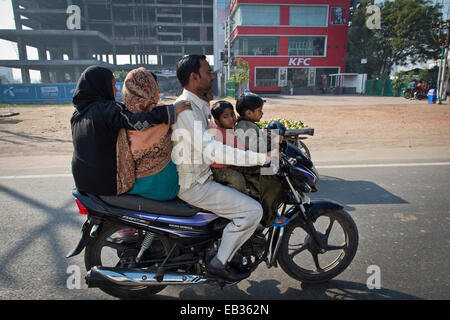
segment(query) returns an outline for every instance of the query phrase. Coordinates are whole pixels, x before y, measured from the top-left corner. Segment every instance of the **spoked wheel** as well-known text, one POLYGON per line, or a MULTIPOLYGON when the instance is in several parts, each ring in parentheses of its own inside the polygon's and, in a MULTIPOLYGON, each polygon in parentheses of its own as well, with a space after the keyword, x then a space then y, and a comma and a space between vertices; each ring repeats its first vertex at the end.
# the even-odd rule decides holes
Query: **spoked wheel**
MULTIPOLYGON (((105 224, 97 237, 86 246, 85 255, 85 265, 88 272, 93 266, 131 268, 139 251, 142 240, 137 231, 117 224, 105 224)), ((115 297, 125 299, 146 299, 163 290, 166 286, 124 286, 116 285, 118 286, 99 288, 104 292, 115 297)), ((156 236, 152 242, 151 246, 144 255, 145 259, 161 259, 167 256, 170 248, 167 240, 156 236)))
POLYGON ((335 277, 347 268, 353 259, 357 250, 359 237, 356 225, 350 215, 345 210, 333 210, 325 213, 318 218, 314 224, 317 236, 325 249, 323 252, 307 232, 305 223, 299 218, 287 225, 285 231, 277 258, 283 270, 289 275, 295 279, 307 283, 318 283, 325 282, 335 277))
POLYGON ((307 159, 311 159, 311 154, 309 148, 305 145, 307 144, 303 143, 300 139, 298 145, 298 146, 303 153, 309 158, 307 159))

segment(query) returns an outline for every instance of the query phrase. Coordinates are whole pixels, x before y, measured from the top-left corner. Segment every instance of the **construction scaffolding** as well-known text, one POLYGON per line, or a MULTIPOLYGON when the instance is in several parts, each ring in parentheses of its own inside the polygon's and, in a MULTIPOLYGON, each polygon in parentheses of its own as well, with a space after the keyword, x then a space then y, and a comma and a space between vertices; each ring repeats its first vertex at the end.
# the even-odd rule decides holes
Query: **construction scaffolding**
POLYGON ((17 43, 19 56, 19 60, 0 60, 0 66, 21 69, 23 83, 30 83, 30 70, 40 70, 42 83, 59 83, 76 82, 84 68, 91 65, 101 65, 114 70, 130 70, 139 65, 156 71, 175 70, 176 63, 184 54, 197 54, 214 55, 213 0, 12 0, 16 30, 0 30, 0 39, 8 40, 17 43), (67 11, 72 5, 80 9, 80 28, 69 30, 67 22, 72 13, 67 11), (39 60, 29 60, 27 54, 27 46, 37 48, 39 60))

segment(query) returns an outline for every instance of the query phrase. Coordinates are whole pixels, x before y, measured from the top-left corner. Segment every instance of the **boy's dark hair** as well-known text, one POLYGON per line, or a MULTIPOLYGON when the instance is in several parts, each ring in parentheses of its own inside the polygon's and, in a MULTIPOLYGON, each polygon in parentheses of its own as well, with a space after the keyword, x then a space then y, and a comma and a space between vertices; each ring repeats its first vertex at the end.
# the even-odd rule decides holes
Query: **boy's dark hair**
POLYGON ((188 84, 190 75, 194 72, 195 73, 199 74, 200 65, 200 61, 202 60, 206 60, 206 56, 204 55, 185 55, 177 64, 177 77, 182 86, 183 87, 184 87, 188 84))
POLYGON ((214 103, 211 109, 211 113, 215 120, 219 120, 220 115, 227 109, 230 109, 234 111, 233 105, 230 102, 222 100, 214 103))
POLYGON ((253 93, 242 93, 238 98, 236 104, 236 110, 241 117, 245 116, 245 110, 249 110, 253 111, 262 106, 264 102, 262 98, 259 96, 253 93))

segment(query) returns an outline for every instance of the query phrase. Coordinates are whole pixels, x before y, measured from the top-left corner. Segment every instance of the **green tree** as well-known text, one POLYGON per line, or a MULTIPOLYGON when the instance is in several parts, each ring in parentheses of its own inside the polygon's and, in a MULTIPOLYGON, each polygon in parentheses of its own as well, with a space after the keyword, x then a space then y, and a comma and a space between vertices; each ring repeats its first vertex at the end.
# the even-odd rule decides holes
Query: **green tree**
POLYGON ((113 73, 115 78, 117 82, 123 82, 125 79, 128 73, 128 71, 124 70, 117 70, 119 71, 114 71, 114 73, 113 73))
POLYGON ((374 38, 374 32, 366 27, 366 11, 368 6, 374 4, 373 0, 352 1, 352 10, 351 23, 349 28, 348 41, 348 50, 345 58, 346 62, 346 68, 347 72, 364 73, 368 74, 369 78, 372 78, 377 72, 378 62, 378 58, 376 54, 377 44, 374 38), (361 64, 361 59, 367 59, 367 64, 361 64))
POLYGON ((231 81, 238 83, 243 83, 248 81, 249 79, 249 66, 247 61, 241 58, 238 58, 236 62, 237 71, 233 72, 233 73, 230 78, 231 81))
POLYGON ((366 25, 367 6, 375 4, 373 0, 361 0, 359 7, 355 9, 349 32, 348 53, 346 57, 348 72, 361 72, 368 73, 371 78, 388 79, 394 65, 407 65, 410 61, 417 62, 424 62, 430 59, 437 59, 440 53, 439 45, 434 42, 431 35, 433 21, 442 21, 441 5, 432 3, 428 0, 399 0, 389 1, 379 4, 381 16, 381 29, 369 29, 366 25), (367 66, 361 65, 361 58, 368 58, 367 66))

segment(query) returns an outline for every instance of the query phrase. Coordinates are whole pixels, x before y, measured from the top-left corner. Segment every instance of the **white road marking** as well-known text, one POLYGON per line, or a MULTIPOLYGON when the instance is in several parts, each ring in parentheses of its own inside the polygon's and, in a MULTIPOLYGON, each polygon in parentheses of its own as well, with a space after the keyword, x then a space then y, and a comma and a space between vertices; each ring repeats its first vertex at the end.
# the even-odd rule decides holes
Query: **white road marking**
MULTIPOLYGON (((373 168, 396 167, 409 167, 432 166, 446 166, 450 165, 450 162, 432 162, 430 163, 399 163, 377 164, 363 164, 341 165, 317 165, 316 168, 319 169, 341 169, 350 168, 373 168)), ((4 176, 0 176, 0 180, 30 179, 35 179, 58 178, 72 178, 72 174, 43 174, 39 175, 22 175, 4 176)))
POLYGON ((0 176, 0 180, 6 180, 25 179, 33 179, 55 178, 63 178, 72 177, 72 174, 48 174, 44 175, 24 175, 4 176, 0 176))
POLYGON ((450 162, 433 162, 431 163, 400 163, 378 164, 365 164, 343 165, 322 165, 324 166, 318 165, 315 167, 318 169, 329 169, 350 168, 374 168, 395 167, 405 167, 426 166, 445 166, 450 165, 450 162))

